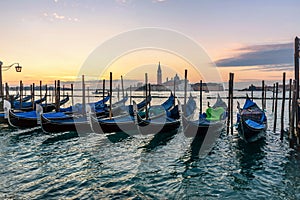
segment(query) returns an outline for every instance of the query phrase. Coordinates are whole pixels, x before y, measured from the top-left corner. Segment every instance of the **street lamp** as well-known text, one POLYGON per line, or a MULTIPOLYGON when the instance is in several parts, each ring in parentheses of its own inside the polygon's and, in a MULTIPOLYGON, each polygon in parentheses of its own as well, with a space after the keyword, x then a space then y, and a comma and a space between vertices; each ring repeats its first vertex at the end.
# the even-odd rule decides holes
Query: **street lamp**
POLYGON ((6 66, 2 66, 3 64, 4 63, 0 61, 0 98, 3 99, 4 93, 3 95, 2 79, 2 71, 6 71, 8 70, 15 65, 16 65, 15 68, 16 72, 21 72, 22 68, 23 67, 18 64, 20 63, 14 63, 10 65, 6 66))

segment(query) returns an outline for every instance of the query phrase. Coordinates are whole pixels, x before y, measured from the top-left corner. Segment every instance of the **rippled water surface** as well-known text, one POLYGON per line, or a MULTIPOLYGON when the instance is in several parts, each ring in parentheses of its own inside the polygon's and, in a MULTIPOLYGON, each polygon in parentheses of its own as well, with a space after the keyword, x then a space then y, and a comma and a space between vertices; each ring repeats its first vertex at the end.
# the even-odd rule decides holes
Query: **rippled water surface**
POLYGON ((279 130, 273 133, 273 115, 268 111, 269 128, 264 139, 251 144, 247 144, 240 140, 235 131, 233 136, 223 132, 210 153, 205 157, 198 159, 194 159, 191 154, 190 147, 192 139, 184 137, 182 131, 163 138, 159 138, 152 135, 147 136, 137 135, 128 137, 124 134, 99 135, 92 133, 82 137, 77 137, 75 133, 45 134, 40 129, 26 130, 11 129, 6 125, 1 125, 0 140, 0 199, 138 199, 228 199, 300 199, 300 162, 299 153, 289 148, 287 139, 280 140, 279 130))

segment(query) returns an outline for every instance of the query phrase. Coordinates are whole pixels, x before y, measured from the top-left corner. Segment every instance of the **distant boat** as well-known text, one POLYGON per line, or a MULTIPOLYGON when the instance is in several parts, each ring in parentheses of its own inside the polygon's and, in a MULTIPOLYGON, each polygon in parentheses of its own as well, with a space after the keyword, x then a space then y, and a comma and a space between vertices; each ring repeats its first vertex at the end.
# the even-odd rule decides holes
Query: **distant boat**
MULTIPOLYGON (((103 90, 104 89, 97 89, 93 92, 91 93, 93 94, 103 94, 103 90)), ((107 94, 109 92, 105 91, 104 93, 107 94)))
POLYGON ((240 107, 238 102, 238 117, 237 122, 238 126, 237 129, 241 138, 245 140, 247 142, 253 142, 265 136, 265 132, 267 129, 267 119, 264 111, 258 107, 256 103, 251 100, 247 95, 246 101, 242 109, 240 107))

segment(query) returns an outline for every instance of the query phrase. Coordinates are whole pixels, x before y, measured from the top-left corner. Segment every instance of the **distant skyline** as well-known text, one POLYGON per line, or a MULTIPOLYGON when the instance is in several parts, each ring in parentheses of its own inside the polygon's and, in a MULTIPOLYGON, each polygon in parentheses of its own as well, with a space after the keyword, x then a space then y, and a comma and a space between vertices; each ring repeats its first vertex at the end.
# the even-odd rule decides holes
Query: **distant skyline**
MULTIPOLYGON (((26 0, 22 1, 12 0, 0 1, 1 12, 0 25, 2 30, 0 39, 1 43, 0 58, 5 66, 18 61, 23 67, 22 73, 17 73, 12 69, 3 73, 3 81, 15 85, 21 80, 28 84, 42 80, 46 83, 58 79, 65 81, 72 81, 77 77, 81 67, 92 52, 101 44, 114 36, 124 32, 145 27, 154 27, 176 31, 187 36, 200 45, 211 59, 217 65, 223 81, 227 81, 229 72, 235 72, 235 81, 281 80, 283 70, 287 73, 287 78, 293 78, 293 40, 300 32, 297 14, 300 2, 296 0, 279 1, 269 0, 262 1, 214 0, 210 1, 198 0, 115 0, 107 1, 85 0, 50 0, 40 1, 26 0)), ((141 70, 133 69, 143 64, 149 69, 149 78, 151 82, 156 82, 156 73, 158 62, 161 61, 161 65, 171 69, 163 71, 162 81, 167 77, 173 77, 177 71, 182 76, 184 69, 189 67, 189 63, 165 52, 152 52, 143 50, 124 55, 112 63, 116 80, 121 74, 131 79, 143 79, 141 70)), ((190 72, 189 76, 192 82, 197 82, 199 77, 190 72)))

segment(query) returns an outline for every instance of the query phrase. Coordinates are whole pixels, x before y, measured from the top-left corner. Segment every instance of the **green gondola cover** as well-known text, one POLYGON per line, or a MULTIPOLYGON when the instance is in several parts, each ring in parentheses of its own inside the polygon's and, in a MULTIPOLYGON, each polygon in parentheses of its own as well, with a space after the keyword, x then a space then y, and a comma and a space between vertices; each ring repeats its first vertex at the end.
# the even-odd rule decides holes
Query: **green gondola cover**
POLYGON ((212 107, 208 108, 207 107, 206 113, 206 117, 207 115, 206 119, 211 121, 215 121, 220 120, 223 115, 225 111, 223 107, 211 108, 212 107))

